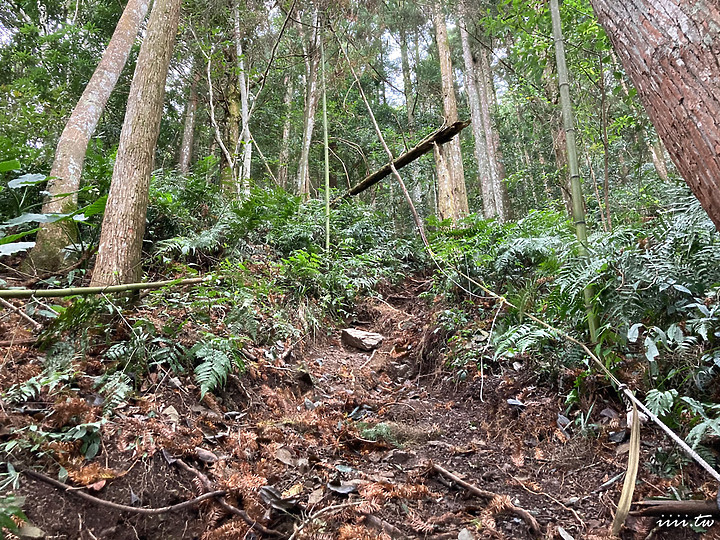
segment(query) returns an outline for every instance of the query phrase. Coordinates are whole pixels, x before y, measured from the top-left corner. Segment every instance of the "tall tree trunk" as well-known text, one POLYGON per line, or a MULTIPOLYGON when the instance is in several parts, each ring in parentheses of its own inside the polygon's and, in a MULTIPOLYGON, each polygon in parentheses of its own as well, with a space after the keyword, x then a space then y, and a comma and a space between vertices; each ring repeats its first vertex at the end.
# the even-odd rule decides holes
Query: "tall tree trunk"
POLYGON ((167 74, 177 31, 182 0, 155 0, 149 20, 146 35, 140 50, 129 94, 125 118, 121 133, 106 210, 103 221, 97 259, 91 282, 93 286, 112 285, 139 281, 142 271, 141 265, 142 247, 147 209, 150 178, 163 107, 167 74))
POLYGON ((194 135, 198 102, 198 92, 197 87, 201 78, 200 71, 195 68, 199 67, 193 63, 194 72, 188 95, 185 112, 183 134, 180 150, 179 161, 179 169, 182 174, 188 174, 190 170, 190 164, 192 160, 192 156, 194 143, 194 135))
POLYGON ((489 169, 487 146, 485 135, 484 119, 481 108, 479 90, 479 83, 477 79, 477 70, 470 46, 469 38, 466 25, 469 20, 466 1, 462 0, 461 4, 460 23, 460 32, 465 72, 465 84, 470 108, 474 141, 474 151, 478 169, 478 180, 481 190, 483 205, 483 214, 486 219, 495 217, 497 213, 492 180, 489 169))
POLYGON ((311 38, 307 48, 304 44, 304 51, 306 71, 305 107, 303 125, 303 131, 297 183, 298 193, 302 198, 307 199, 310 193, 309 164, 309 156, 315 120, 315 114, 319 99, 319 94, 317 81, 318 69, 318 61, 319 10, 316 9, 313 16, 311 38))
MULTIPOLYGON (((438 211, 441 219, 448 219, 457 220, 468 215, 468 205, 459 137, 455 137, 447 143, 435 146, 435 153, 438 181, 438 211)), ((454 85, 454 80, 445 17, 441 2, 436 0, 433 5, 433 14, 440 64, 443 98, 444 119, 446 124, 450 125, 458 120, 458 116, 454 85)))
POLYGON ((291 108, 294 89, 294 79, 291 74, 287 74, 284 78, 284 84, 286 89, 283 101, 283 110, 284 118, 281 145, 278 160, 279 161, 277 175, 279 185, 284 189, 288 189, 288 165, 290 149, 290 139, 292 123, 291 120, 291 108))
MULTIPOLYGON (((573 217, 575 223, 576 233, 580 246, 579 250, 581 256, 587 256, 587 232, 585 208, 580 179, 577 152, 575 123, 569 89, 569 79, 566 63, 558 0, 550 0, 550 8, 555 46, 556 60, 558 72, 558 82, 564 129, 566 137, 569 171, 572 191, 573 217)), ((594 291, 592 285, 587 285, 584 289, 584 301, 587 314, 590 337, 592 342, 597 341, 598 321, 593 305, 594 291)))
POLYGON ((226 97, 227 112, 228 112, 225 123, 226 133, 224 139, 227 143, 227 148, 229 152, 229 157, 225 154, 225 166, 221 174, 221 180, 224 192, 227 196, 232 197, 239 192, 238 166, 239 162, 238 156, 239 144, 241 133, 240 129, 241 119, 241 103, 240 94, 237 81, 232 81, 228 86, 226 97))
POLYGON ((510 217, 510 210, 507 189, 505 182, 505 171, 499 141, 499 133, 495 127, 492 112, 496 105, 496 99, 493 78, 488 52, 484 46, 477 52, 480 60, 479 83, 479 92, 488 159, 488 166, 493 188, 496 215, 499 221, 504 222, 510 217))
POLYGON ((249 194, 249 181, 251 174, 252 143, 249 125, 250 117, 249 94, 249 78, 246 78, 244 53, 242 47, 242 37, 240 29, 240 23, 239 8, 237 2, 234 5, 234 30, 236 46, 236 54, 238 65, 238 78, 237 85, 239 89, 241 106, 241 124, 242 128, 241 139, 235 139, 232 141, 236 148, 242 145, 243 158, 238 176, 239 181, 237 186, 239 197, 246 198, 249 194))
MULTIPOLYGON (((47 189, 50 194, 42 209, 43 213, 64 213, 72 211, 77 207, 77 192, 79 188, 87 147, 100 119, 101 115, 125 65, 139 29, 148 11, 149 0, 129 0, 101 60, 87 85, 59 139, 47 189)), ((62 248, 76 239, 76 230, 72 222, 42 224, 37 236, 36 245, 29 254, 29 259, 34 268, 46 270, 58 270, 63 264, 62 248)))
POLYGON ((414 111, 414 100, 411 69, 409 59, 407 39, 407 33, 404 27, 399 29, 401 61, 403 78, 403 89, 405 98, 406 110, 409 131, 412 132, 415 124, 414 111))
POLYGON ((680 0, 590 0, 594 9, 649 115, 673 162, 717 227, 720 228, 720 94, 717 82, 720 78, 720 67, 718 63, 720 36, 720 7, 717 2, 680 0))

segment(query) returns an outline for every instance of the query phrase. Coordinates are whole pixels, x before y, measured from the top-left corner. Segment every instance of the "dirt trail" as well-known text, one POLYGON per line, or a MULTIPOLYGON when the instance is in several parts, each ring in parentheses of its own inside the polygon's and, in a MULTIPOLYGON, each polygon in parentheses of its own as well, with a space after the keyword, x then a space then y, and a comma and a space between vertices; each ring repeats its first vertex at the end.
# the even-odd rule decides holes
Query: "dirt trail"
MULTIPOLYGON (((246 516, 230 515, 214 502, 203 502, 196 508, 154 516, 138 516, 88 503, 34 479, 23 479, 21 493, 27 497, 26 514, 50 538, 114 539, 207 538, 270 538, 247 524, 256 521, 284 538, 351 539, 390 538, 470 539, 489 538, 535 538, 518 507, 536 518, 544 538, 605 539, 619 493, 626 455, 605 436, 584 438, 573 424, 562 430, 557 422, 565 400, 539 384, 520 364, 491 366, 483 382, 475 369, 460 383, 439 364, 444 340, 427 306, 416 299, 423 285, 413 282, 400 293, 366 301, 354 326, 384 334, 384 344, 372 354, 342 345, 338 330, 326 339, 300 347, 291 354, 252 349, 258 359, 241 378, 232 375, 225 391, 216 399, 209 395, 198 405, 198 391, 188 378, 156 373, 142 396, 118 411, 114 420, 103 427, 101 454, 90 464, 77 459, 68 448, 64 463, 75 483, 92 486, 86 490, 97 498, 158 508, 188 500, 212 488, 228 491, 227 502, 244 510, 246 516), (438 465, 494 497, 472 495, 432 467, 438 465)), ((688 528, 664 529, 650 535, 653 522, 630 518, 624 538, 700 538, 688 528)), ((663 495, 671 481, 659 479, 642 470, 637 497, 663 495)), ((643 464, 662 440, 643 446, 643 464)), ((595 411, 620 405, 596 400, 595 411)), ((42 462, 53 471, 52 459, 42 462)), ((10 414, 9 424, 21 421, 10 414)))

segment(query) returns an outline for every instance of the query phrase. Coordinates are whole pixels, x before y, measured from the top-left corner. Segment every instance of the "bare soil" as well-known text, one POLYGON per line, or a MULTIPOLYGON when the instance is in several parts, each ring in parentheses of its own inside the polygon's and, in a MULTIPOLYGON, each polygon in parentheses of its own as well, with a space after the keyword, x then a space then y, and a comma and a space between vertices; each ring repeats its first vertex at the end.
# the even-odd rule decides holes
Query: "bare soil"
MULTIPOLYGON (((271 538, 248 524, 256 521, 282 538, 353 539, 388 538, 508 538, 608 539, 627 461, 626 444, 610 441, 609 434, 623 429, 624 407, 600 381, 582 403, 594 403, 591 419, 600 429, 583 433, 577 417, 563 430, 557 422, 566 407, 564 397, 532 373, 532 359, 492 365, 484 374, 472 365, 463 381, 444 367, 446 338, 436 325, 432 306, 417 299, 425 284, 410 280, 401 288, 365 302, 352 326, 382 333, 386 338, 378 351, 366 352, 344 346, 338 330, 296 346, 291 354, 275 355, 258 347, 249 351, 256 359, 243 375, 232 375, 224 391, 201 400, 191 377, 158 370, 141 383, 141 391, 102 427, 101 451, 92 461, 84 460, 77 445, 43 445, 44 456, 16 451, 9 457, 17 468, 32 467, 56 478, 61 464, 70 474, 68 484, 101 500, 145 508, 160 508, 195 498, 211 487, 227 491, 226 503, 243 510, 247 519, 229 512, 211 500, 181 511, 148 516, 108 508, 24 475, 18 493, 26 498, 24 509, 30 521, 52 539, 197 539, 271 538), (477 497, 436 471, 435 464, 494 496, 477 497), (526 510, 540 524, 540 535, 534 535, 514 507, 526 510), (622 412, 616 420, 610 412, 622 412)), ((33 424, 56 425, 65 417, 95 419, 90 378, 101 367, 91 357, 81 366, 88 380, 78 382, 77 402, 26 404, 22 407, 1 407, 0 444, 12 440, 11 429, 33 424)), ((692 464, 670 478, 658 476, 646 466, 656 461, 656 450, 671 444, 649 424, 643 428, 641 466, 635 499, 665 496, 675 488, 708 500, 717 491, 692 464)), ((39 352, 27 344, 0 349, 0 387, 4 390, 39 373, 39 352)), ((720 526, 698 534, 688 527, 656 528, 654 519, 629 517, 622 539, 720 538, 720 526)), ((0 323, 0 340, 28 339, 21 319, 7 313, 0 323)))

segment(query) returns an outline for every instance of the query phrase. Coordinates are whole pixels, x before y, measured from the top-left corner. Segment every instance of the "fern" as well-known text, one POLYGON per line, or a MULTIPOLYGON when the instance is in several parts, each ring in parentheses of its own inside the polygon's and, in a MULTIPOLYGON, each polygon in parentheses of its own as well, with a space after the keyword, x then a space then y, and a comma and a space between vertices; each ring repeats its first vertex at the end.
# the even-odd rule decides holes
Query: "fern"
POLYGON ((110 375, 101 387, 100 392, 104 397, 103 412, 103 416, 109 416, 120 404, 124 402, 129 395, 133 390, 129 376, 121 371, 116 371, 110 375))
POLYGON ((208 341, 204 341, 197 344, 191 349, 191 353, 201 362, 195 369, 195 380, 200 385, 201 397, 220 386, 224 385, 228 376, 235 367, 243 369, 244 365, 232 341, 220 338, 215 338, 208 341))
POLYGON ((545 342, 556 339, 554 333, 543 328, 539 328, 535 325, 527 323, 512 327, 504 333, 499 335, 494 338, 495 354, 496 359, 504 355, 510 355, 514 353, 523 353, 531 348, 537 348, 545 342))

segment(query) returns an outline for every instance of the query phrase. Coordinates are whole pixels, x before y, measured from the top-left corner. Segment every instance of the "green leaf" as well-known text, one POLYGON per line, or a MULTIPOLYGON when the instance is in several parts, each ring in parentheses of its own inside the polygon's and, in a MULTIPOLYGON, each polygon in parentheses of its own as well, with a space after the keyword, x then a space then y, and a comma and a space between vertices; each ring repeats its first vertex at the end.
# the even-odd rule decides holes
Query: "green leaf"
POLYGON ((646 337, 644 344, 646 351, 645 355, 650 362, 654 362, 659 355, 660 354, 657 346, 655 342, 650 336, 646 337))
POLYGON ((17 188, 32 186, 43 182, 47 179, 46 175, 40 174, 26 174, 8 182, 8 187, 12 189, 19 189, 17 188))
POLYGON ((663 416, 670 412, 678 395, 678 391, 674 389, 664 392, 662 392, 654 388, 653 390, 649 391, 646 397, 646 403, 649 409, 657 416, 663 416))
POLYGON ((629 329, 627 337, 630 342, 635 343, 639 337, 639 333, 640 329, 644 326, 642 323, 636 323, 629 329))
POLYGON ((35 242, 16 242, 12 243, 0 245, 0 256, 9 255, 22 251, 30 249, 35 246, 35 242))
POLYGON ((47 214, 29 213, 25 213, 0 225, 0 229, 15 226, 26 223, 34 222, 45 223, 52 223, 67 218, 71 214, 59 214, 51 213, 47 214))
POLYGON ((96 215, 104 213, 106 207, 107 199, 107 195, 104 195, 96 200, 91 204, 87 206, 80 211, 85 218, 89 218, 96 215))
POLYGON ((4 236, 0 239, 0 245, 7 244, 14 242, 26 236, 37 233, 39 230, 39 228, 35 228, 30 230, 15 234, 4 236))
POLYGON ((20 169, 21 165, 17 159, 13 159, 15 160, 11 160, 0 162, 0 172, 6 172, 14 170, 20 169))

